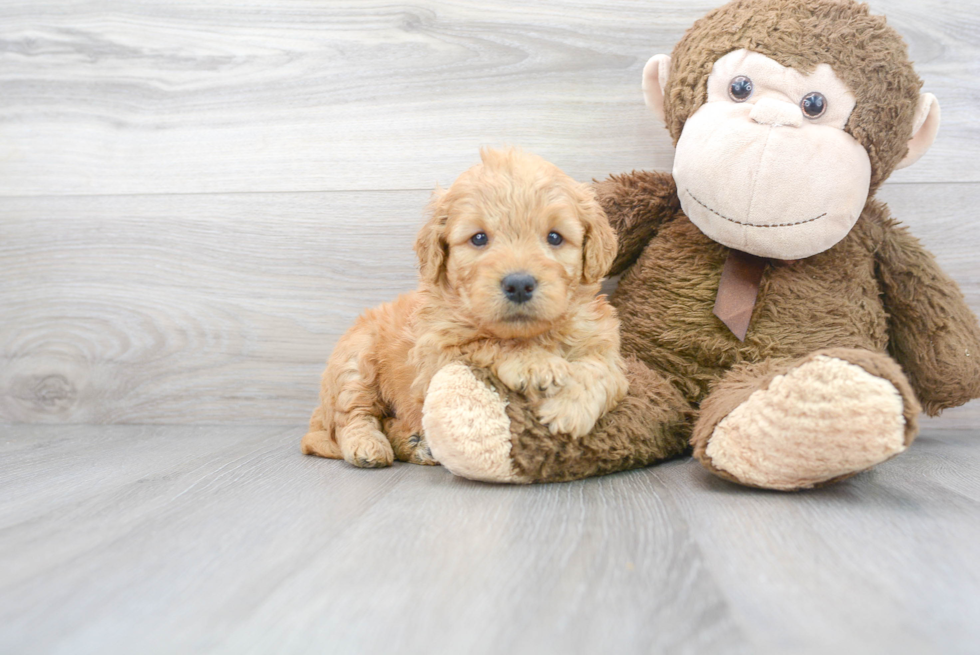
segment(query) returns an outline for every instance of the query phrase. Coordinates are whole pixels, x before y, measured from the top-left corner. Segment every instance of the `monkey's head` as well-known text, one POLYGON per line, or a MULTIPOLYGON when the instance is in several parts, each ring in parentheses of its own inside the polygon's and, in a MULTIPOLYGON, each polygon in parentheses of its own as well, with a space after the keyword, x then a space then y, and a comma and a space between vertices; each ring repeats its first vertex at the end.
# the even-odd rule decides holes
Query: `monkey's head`
POLYGON ((904 42, 882 17, 869 15, 867 6, 850 0, 735 0, 697 21, 675 48, 673 56, 657 55, 644 68, 643 88, 648 106, 666 123, 676 147, 673 173, 684 212, 706 235, 724 245, 766 258, 799 259, 822 252, 843 239, 859 218, 868 198, 893 171, 913 163, 931 146, 939 127, 939 104, 931 94, 920 94, 921 82, 910 64, 904 42))

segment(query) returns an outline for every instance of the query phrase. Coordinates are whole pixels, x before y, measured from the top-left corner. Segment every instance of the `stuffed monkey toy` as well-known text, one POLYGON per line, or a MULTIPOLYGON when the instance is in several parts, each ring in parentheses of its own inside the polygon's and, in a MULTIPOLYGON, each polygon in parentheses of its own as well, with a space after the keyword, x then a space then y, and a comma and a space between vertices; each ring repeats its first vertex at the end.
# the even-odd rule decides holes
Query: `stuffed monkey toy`
POLYGON ((629 358, 630 395, 583 439, 552 434, 539 423, 523 397, 507 390, 484 371, 453 364, 437 374, 428 392, 423 423, 432 452, 452 473, 476 479, 520 483, 568 480, 648 465, 690 450, 710 472, 744 485, 783 490, 807 488, 846 478, 904 452, 916 435, 918 413, 935 414, 980 396, 980 327, 955 283, 874 195, 892 171, 915 162, 930 146, 939 127, 939 105, 914 72, 901 37, 864 5, 848 0, 735 0, 695 22, 669 56, 653 56, 644 69, 643 89, 648 106, 666 125, 677 149, 672 173, 642 172, 611 176, 595 188, 620 242, 610 275, 622 275, 612 301, 620 315, 623 353, 629 358))

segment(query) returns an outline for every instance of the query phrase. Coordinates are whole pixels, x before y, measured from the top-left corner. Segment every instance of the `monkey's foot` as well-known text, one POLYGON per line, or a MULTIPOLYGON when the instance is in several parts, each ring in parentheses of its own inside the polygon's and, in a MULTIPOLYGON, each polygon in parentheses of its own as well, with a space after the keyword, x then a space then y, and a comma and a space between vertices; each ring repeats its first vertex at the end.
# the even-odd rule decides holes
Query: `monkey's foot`
POLYGON ((723 380, 702 405, 702 413, 694 432, 695 455, 712 471, 745 485, 778 490, 792 490, 810 487, 849 476, 872 467, 904 451, 915 435, 914 417, 908 410, 918 412, 918 407, 896 365, 881 354, 856 351, 840 350, 840 357, 819 353, 789 367, 787 371, 758 380, 723 380), (729 411, 719 414, 727 404, 729 411))

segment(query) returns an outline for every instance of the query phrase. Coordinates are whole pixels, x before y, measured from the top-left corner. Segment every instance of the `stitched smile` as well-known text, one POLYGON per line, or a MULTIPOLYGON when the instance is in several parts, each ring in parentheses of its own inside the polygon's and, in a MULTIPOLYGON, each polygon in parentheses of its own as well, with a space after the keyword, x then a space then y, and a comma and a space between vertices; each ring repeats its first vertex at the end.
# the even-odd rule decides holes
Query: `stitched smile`
POLYGON ((691 193, 689 189, 684 190, 693 200, 706 209, 716 215, 725 220, 738 225, 763 228, 767 228, 786 227, 800 225, 812 222, 827 216, 826 212, 816 217, 793 223, 771 224, 757 224, 740 221, 724 216, 701 201, 691 193))

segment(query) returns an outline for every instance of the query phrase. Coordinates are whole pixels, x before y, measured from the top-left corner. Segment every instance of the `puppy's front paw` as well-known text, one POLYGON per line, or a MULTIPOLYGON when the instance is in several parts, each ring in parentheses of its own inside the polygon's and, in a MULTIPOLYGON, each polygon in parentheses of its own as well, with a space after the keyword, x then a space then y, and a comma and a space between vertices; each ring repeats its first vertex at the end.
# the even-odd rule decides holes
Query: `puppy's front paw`
POLYGON ((519 389, 523 393, 543 398, 549 398, 554 396, 558 393, 568 384, 570 376, 570 368, 566 360, 556 357, 551 357, 532 366, 528 371, 525 388, 519 389))
POLYGON ((558 357, 548 357, 529 364, 525 361, 517 360, 506 361, 496 367, 496 374, 505 385, 511 389, 538 398, 550 397, 559 391, 567 382, 569 376, 568 363, 558 357))
POLYGON ((547 426, 553 434, 565 433, 577 438, 588 434, 594 426, 601 412, 601 408, 595 406, 580 394, 573 391, 563 393, 543 400, 538 406, 537 415, 540 421, 547 426))

